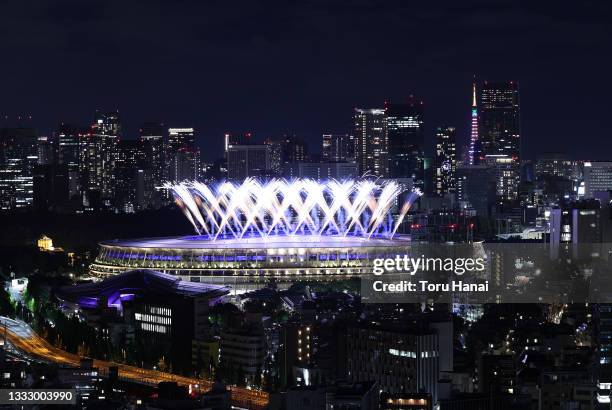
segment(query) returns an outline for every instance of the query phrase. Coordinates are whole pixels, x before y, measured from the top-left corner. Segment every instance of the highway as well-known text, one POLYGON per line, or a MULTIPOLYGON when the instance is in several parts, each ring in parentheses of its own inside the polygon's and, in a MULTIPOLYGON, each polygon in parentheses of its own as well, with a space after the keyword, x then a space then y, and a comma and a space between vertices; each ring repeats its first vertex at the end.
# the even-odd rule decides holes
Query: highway
MULTIPOLYGON (((76 367, 80 366, 81 356, 64 351, 53 346, 37 334, 24 322, 0 316, 1 333, 3 338, 6 330, 6 340, 16 348, 32 357, 59 364, 76 367)), ((119 378, 124 380, 151 385, 156 385, 160 382, 167 381, 175 382, 181 385, 193 385, 198 384, 203 391, 210 390, 213 381, 208 380, 191 378, 154 370, 140 368, 128 365, 94 359, 94 365, 103 375, 107 375, 110 367, 117 366, 119 373, 119 378)), ((267 393, 234 386, 227 386, 231 390, 232 402, 234 406, 251 409, 262 409, 266 408, 269 398, 267 393)))

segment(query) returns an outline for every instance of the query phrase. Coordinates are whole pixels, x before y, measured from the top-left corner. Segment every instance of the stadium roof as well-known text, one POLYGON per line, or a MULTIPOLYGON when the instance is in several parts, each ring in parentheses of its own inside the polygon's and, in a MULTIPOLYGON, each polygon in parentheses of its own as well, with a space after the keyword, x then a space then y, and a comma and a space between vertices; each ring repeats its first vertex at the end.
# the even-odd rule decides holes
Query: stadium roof
POLYGON ((135 297, 150 296, 185 296, 189 297, 200 296, 206 296, 210 298, 220 297, 228 293, 229 289, 223 286, 185 281, 175 276, 151 270, 135 270, 111 277, 99 282, 60 287, 56 292, 57 298, 69 302, 77 303, 83 307, 95 307, 101 298, 107 299, 110 306, 113 300, 125 300, 128 295, 130 300, 135 297))

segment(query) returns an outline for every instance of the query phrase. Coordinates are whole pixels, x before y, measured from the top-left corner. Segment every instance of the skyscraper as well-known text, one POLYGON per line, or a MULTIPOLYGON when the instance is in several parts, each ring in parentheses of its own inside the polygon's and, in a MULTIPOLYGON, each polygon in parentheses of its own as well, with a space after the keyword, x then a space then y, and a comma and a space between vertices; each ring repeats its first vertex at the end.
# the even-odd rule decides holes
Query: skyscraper
POLYGON ((484 82, 481 93, 479 120, 479 161, 495 168, 498 183, 497 196, 507 200, 512 200, 518 198, 518 187, 520 180, 520 120, 518 84, 514 81, 507 82, 484 82))
POLYGON ((87 138, 88 131, 81 127, 62 123, 59 127, 57 132, 58 146, 58 163, 67 167, 69 197, 72 198, 81 194, 84 181, 80 170, 86 168, 81 166, 81 148, 86 149, 88 137, 87 138))
POLYGON ((325 162, 356 162, 356 139, 353 135, 345 134, 323 134, 322 141, 322 160, 325 162))
POLYGON ((118 112, 102 113, 97 111, 94 123, 91 128, 91 133, 83 142, 81 152, 81 160, 85 177, 85 186, 88 192, 89 202, 97 202, 98 198, 108 206, 114 197, 115 184, 116 180, 115 169, 118 154, 117 147, 118 142, 121 137, 121 125, 118 112))
POLYGON ((443 126, 437 128, 436 133, 435 161, 434 188, 435 194, 442 195, 455 192, 456 184, 456 166, 457 162, 456 147, 456 131, 454 127, 443 126))
POLYGON ((227 165, 228 179, 232 180, 241 181, 248 177, 261 177, 265 176, 270 168, 270 155, 269 145, 263 144, 258 144, 242 145, 228 145, 227 156, 227 165))
POLYGON ((195 180, 199 178, 200 161, 200 151, 195 142, 195 132, 193 128, 170 128, 168 132, 168 143, 166 151, 166 162, 168 179, 171 181, 195 180))
POLYGON ((249 145, 253 143, 253 137, 251 132, 239 133, 228 133, 230 132, 224 134, 224 140, 225 152, 227 153, 228 149, 230 145, 249 145))
POLYGON ((37 147, 38 165, 51 165, 57 163, 57 140, 52 136, 37 136, 37 147))
POLYGON ((141 167, 144 179, 144 202, 145 206, 150 206, 157 207, 161 205, 162 193, 155 188, 160 187, 167 177, 165 174, 166 169, 165 164, 165 156, 164 145, 165 141, 163 124, 150 122, 142 125, 140 129, 140 142, 142 154, 142 162, 141 167))
POLYGON ((284 163, 283 158, 283 145, 282 141, 267 138, 264 143, 267 147, 269 155, 269 170, 271 175, 276 176, 281 176, 283 172, 284 163))
POLYGON ((0 209, 7 210, 12 210, 18 208, 22 208, 31 207, 33 203, 33 181, 34 171, 38 161, 38 156, 37 133, 35 129, 27 128, 7 128, 0 131, 0 209))
POLYGON ((118 154, 115 168, 116 176, 115 199, 115 204, 118 209, 125 212, 132 212, 140 208, 144 205, 144 173, 142 166, 144 154, 142 150, 141 141, 135 140, 123 140, 118 143, 118 154))
POLYGON ((473 210, 480 217, 490 217, 492 204, 495 202, 495 195, 496 181, 493 169, 485 165, 462 165, 457 167, 456 178, 456 191, 457 199, 462 209, 473 210))
POLYGON ((412 178, 416 187, 424 188, 424 170, 423 166, 424 156, 423 103, 411 95, 408 102, 403 104, 389 103, 385 104, 386 125, 388 137, 389 176, 393 178, 412 178))
POLYGON ((308 158, 308 147, 305 141, 301 138, 295 135, 285 135, 282 137, 283 145, 283 162, 286 164, 306 161, 308 158))
POLYGON ((357 139, 357 145, 358 149, 357 156, 360 174, 368 173, 374 176, 387 177, 389 173, 387 125, 385 114, 385 109, 364 109, 356 108, 354 111, 354 134, 357 139))
POLYGON ((43 164, 35 167, 33 179, 33 204, 36 209, 43 210, 57 210, 68 204, 69 196, 69 181, 68 166, 61 164, 43 164))

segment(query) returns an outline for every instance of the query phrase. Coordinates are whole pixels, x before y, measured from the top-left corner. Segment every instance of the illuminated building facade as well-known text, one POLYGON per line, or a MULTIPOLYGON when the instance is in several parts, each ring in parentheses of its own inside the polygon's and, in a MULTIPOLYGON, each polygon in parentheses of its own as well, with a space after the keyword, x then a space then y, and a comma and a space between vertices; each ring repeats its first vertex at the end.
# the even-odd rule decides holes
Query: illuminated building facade
POLYGON ((424 142, 423 115, 424 105, 422 101, 418 101, 414 96, 410 96, 409 102, 403 104, 385 103, 385 117, 388 142, 389 176, 393 178, 413 178, 414 186, 423 189, 424 185, 424 142))
POLYGON ((132 269, 153 269, 179 276, 191 281, 230 282, 239 275, 254 281, 260 277, 275 277, 281 280, 292 280, 300 276, 305 276, 331 279, 335 276, 356 276, 371 272, 374 258, 394 257, 397 253, 405 253, 408 241, 351 237, 297 236, 274 236, 267 238, 219 239, 215 241, 198 237, 166 238, 125 241, 108 241, 100 243, 100 250, 95 262, 89 267, 92 273, 102 276, 116 275, 132 269))
POLYGON ((163 124, 155 123, 144 123, 140 129, 140 142, 142 153, 142 161, 141 168, 144 175, 144 203, 150 207, 157 207, 161 205, 162 199, 161 191, 155 189, 161 186, 166 177, 165 172, 167 169, 165 165, 165 153, 164 149, 165 143, 165 134, 163 124))
POLYGON ((142 166, 144 158, 144 154, 141 142, 137 140, 123 140, 118 143, 118 153, 115 167, 116 179, 115 195, 114 202, 117 208, 127 212, 133 212, 144 207, 145 174, 142 166))
POLYGON ((267 138, 263 143, 267 146, 269 158, 269 172, 271 176, 279 177, 282 175, 284 167, 283 150, 283 145, 282 141, 267 138))
POLYGON ((34 172, 38 162, 37 132, 33 129, 27 128, 8 128, 0 130, 0 210, 11 210, 32 207, 34 198, 34 172))
POLYGON ((389 146, 387 131, 387 123, 384 109, 364 109, 356 108, 354 112, 354 134, 357 139, 357 156, 359 167, 359 171, 362 175, 368 173, 374 176, 385 177, 389 176, 388 150, 389 146))
POLYGON ((345 134, 323 134, 322 139, 322 161, 327 162, 356 162, 356 147, 357 149, 356 139, 353 135, 345 134))
POLYGON ((42 237, 38 239, 37 244, 38 248, 42 251, 53 251, 54 249, 52 239, 45 235, 42 236, 42 237))
POLYGON ((381 390, 393 394, 401 393, 407 391, 417 392, 423 390, 433 395, 434 403, 437 399, 439 371, 439 340, 437 332, 428 330, 420 331, 416 329, 409 330, 374 324, 364 325, 358 326, 350 326, 347 330, 347 367, 349 380, 353 382, 376 381, 379 385, 381 390))
POLYGON ((602 216, 602 210, 598 201, 592 199, 573 203, 559 208, 551 208, 549 225, 550 227, 550 252, 553 257, 557 257, 565 251, 570 251, 574 258, 585 257, 590 258, 592 252, 597 245, 602 242, 604 227, 604 222, 602 216))
POLYGON ((121 137, 121 124, 118 112, 103 113, 97 112, 90 136, 87 140, 83 161, 86 166, 86 178, 87 182, 86 186, 89 191, 95 191, 101 200, 110 202, 114 198, 116 185, 116 175, 115 171, 118 153, 118 143, 121 137))
POLYGON ((87 135, 90 131, 77 126, 62 123, 57 131, 58 147, 58 164, 67 166, 68 178, 68 183, 69 197, 71 198, 80 196, 82 192, 84 183, 81 171, 85 169, 81 164, 81 150, 86 150, 87 135))
POLYGON ((596 192, 599 192, 612 190, 612 162, 584 162, 585 198, 593 198, 596 192))
POLYGON ((52 165, 56 163, 57 153, 57 139, 53 136, 37 136, 37 149, 38 165, 52 165))
POLYGON ((199 178, 200 162, 200 151, 195 141, 195 130, 192 128, 169 128, 168 133, 168 142, 166 152, 167 180, 179 182, 186 180, 193 180, 199 178))
POLYGON ((478 140, 479 150, 479 162, 490 166, 496 171, 497 197, 508 200, 518 199, 518 188, 520 180, 520 113, 518 83, 514 81, 504 82, 485 82, 481 90, 479 121, 479 136, 478 140))
POLYGON ((454 127, 447 127, 445 126, 436 128, 435 164, 434 185, 434 190, 437 195, 442 195, 454 193, 456 188, 456 168, 457 164, 456 141, 456 131, 454 127))
POLYGON ((574 181, 581 179, 582 175, 581 162, 568 159, 566 155, 560 154, 548 154, 546 155, 542 155, 537 158, 535 165, 535 174, 537 178, 552 177, 562 178, 574 181))

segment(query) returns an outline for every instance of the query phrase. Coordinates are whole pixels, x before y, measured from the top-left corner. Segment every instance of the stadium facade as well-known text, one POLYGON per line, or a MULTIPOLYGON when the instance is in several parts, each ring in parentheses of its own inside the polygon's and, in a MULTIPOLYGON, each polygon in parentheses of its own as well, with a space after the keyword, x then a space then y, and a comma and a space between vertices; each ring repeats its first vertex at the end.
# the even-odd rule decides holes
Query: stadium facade
POLYGON ((178 205, 192 224, 197 235, 193 236, 106 241, 101 243, 98 257, 90 267, 91 272, 100 276, 116 275, 132 269, 151 269, 178 276, 194 282, 231 282, 239 278, 243 281, 271 278, 294 280, 296 276, 327 278, 361 275, 372 271, 373 259, 391 257, 405 253, 410 244, 408 237, 396 234, 413 201, 419 196, 418 192, 405 192, 404 188, 395 182, 379 183, 367 180, 318 183, 312 180, 273 180, 264 184, 249 178, 241 184, 223 183, 213 187, 198 183, 170 185, 178 205))

